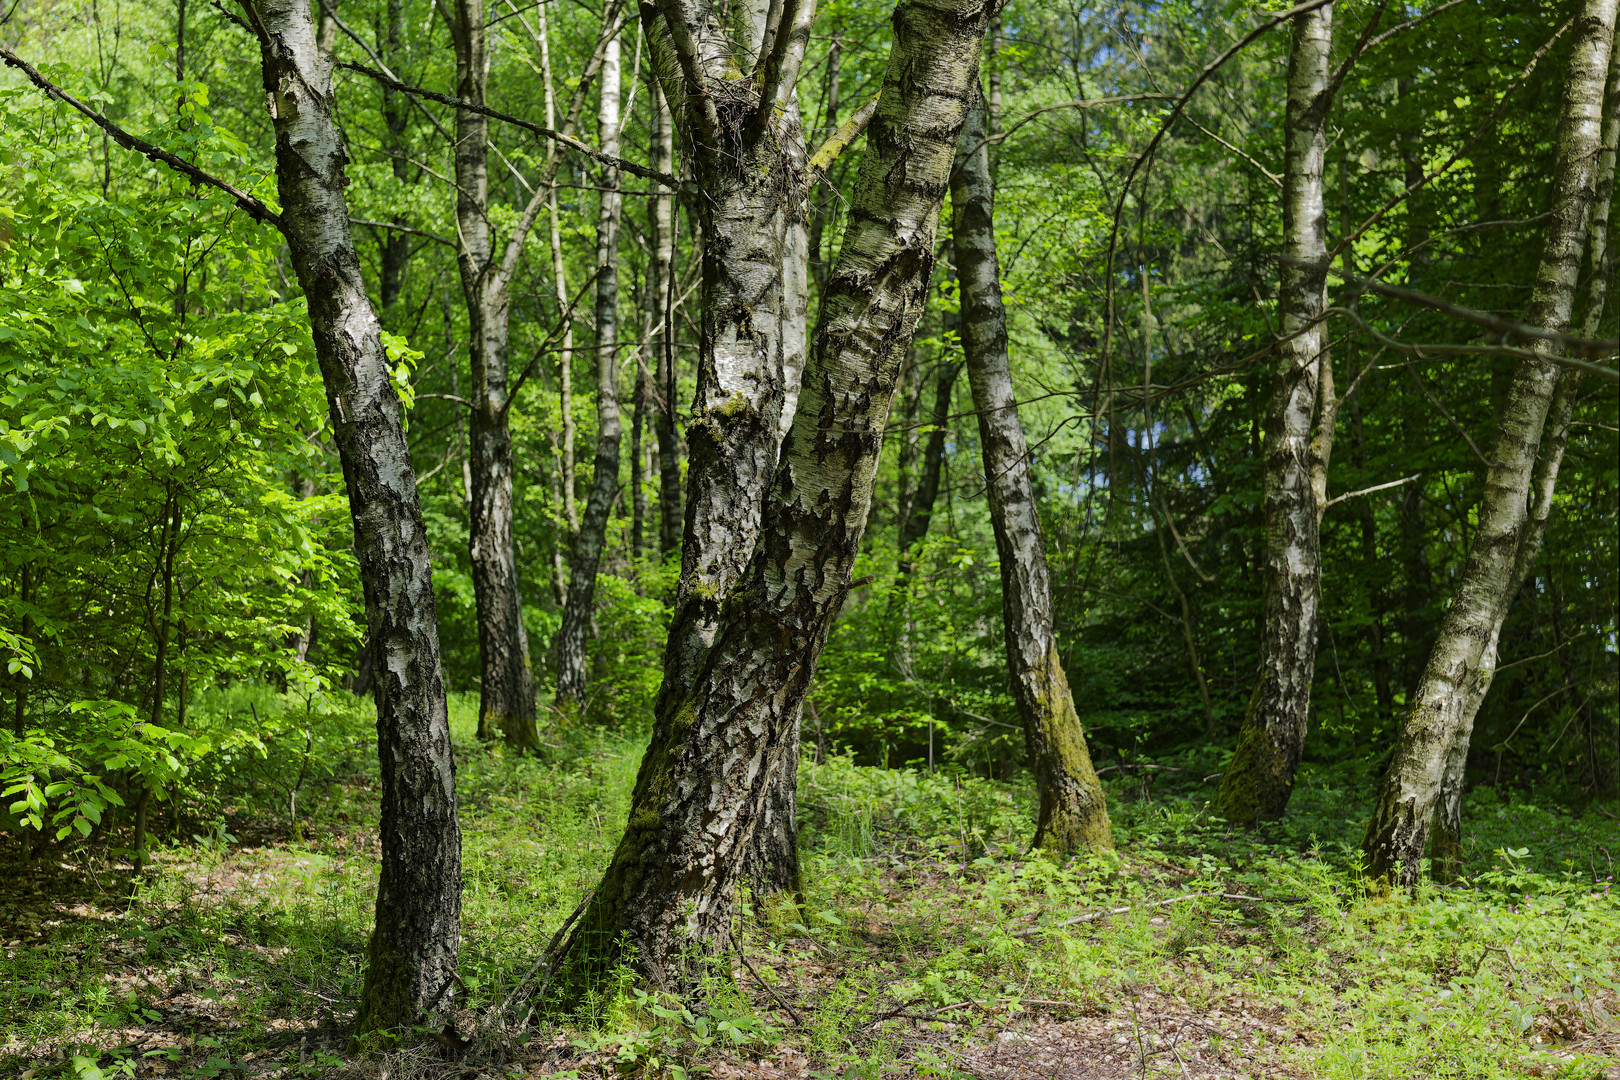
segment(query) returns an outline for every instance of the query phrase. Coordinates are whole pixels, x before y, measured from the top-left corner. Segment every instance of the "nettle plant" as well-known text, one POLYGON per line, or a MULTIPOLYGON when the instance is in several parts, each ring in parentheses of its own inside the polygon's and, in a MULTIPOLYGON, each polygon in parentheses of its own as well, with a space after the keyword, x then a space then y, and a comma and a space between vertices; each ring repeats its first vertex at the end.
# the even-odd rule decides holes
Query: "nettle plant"
MULTIPOLYGON (((6 828, 88 835, 114 807, 167 799, 202 759, 259 738, 250 725, 199 728, 187 718, 188 703, 201 689, 237 680, 308 681, 353 652, 356 586, 345 510, 323 446, 325 408, 301 301, 288 299, 271 237, 224 199, 153 169, 138 197, 126 184, 105 195, 63 173, 47 119, 53 107, 0 93, 0 137, 8 194, 0 214, 0 476, 0 648, 9 700, 0 744, 6 828)), ((246 176, 239 143, 210 127, 200 86, 162 134, 197 159, 221 161, 246 176)))

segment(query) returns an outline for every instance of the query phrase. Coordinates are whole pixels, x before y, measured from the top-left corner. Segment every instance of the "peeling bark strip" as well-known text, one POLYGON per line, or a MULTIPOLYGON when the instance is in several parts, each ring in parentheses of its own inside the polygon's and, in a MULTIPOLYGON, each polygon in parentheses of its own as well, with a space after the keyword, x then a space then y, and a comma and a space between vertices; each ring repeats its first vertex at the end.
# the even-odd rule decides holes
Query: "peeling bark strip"
POLYGON ((797 756, 796 723, 822 647, 845 594, 869 507, 877 460, 902 358, 925 302, 938 217, 964 113, 972 98, 981 41, 995 5, 964 0, 905 0, 898 7, 880 107, 868 135, 841 256, 831 279, 804 379, 801 401, 774 476, 759 541, 745 578, 723 607, 716 641, 690 694, 661 693, 653 736, 636 784, 627 829, 580 925, 563 949, 569 994, 580 995, 634 950, 633 961, 654 983, 672 988, 691 984, 699 973, 685 959, 723 948, 755 829, 785 763, 797 756))
POLYGON ((244 6, 260 37, 263 79, 274 124, 282 227, 307 304, 349 496, 370 640, 378 654, 375 687, 381 783, 381 875, 367 971, 356 1027, 360 1033, 409 1025, 448 999, 459 946, 460 852, 452 756, 439 654, 429 552, 403 427, 403 413, 390 381, 390 369, 351 236, 344 192, 346 155, 333 114, 331 55, 319 53, 309 0, 264 0, 244 6))
MULTIPOLYGON (((618 394, 618 238, 622 206, 619 169, 608 167, 601 176, 602 194, 597 231, 596 326, 598 434, 592 487, 574 547, 571 578, 558 639, 558 677, 555 704, 562 713, 573 716, 583 711, 586 699, 587 638, 593 611, 596 579, 605 542, 609 516, 617 494, 622 431, 618 394)), ((617 34, 610 40, 600 75, 599 140, 604 153, 615 156, 619 153, 621 73, 619 40, 617 34)))
MULTIPOLYGON (((1561 463, 1567 442, 1581 370, 1565 366, 1559 373, 1548 411, 1534 472, 1526 521, 1510 582, 1501 597, 1502 609, 1496 622, 1497 637, 1510 607, 1528 579, 1546 531, 1561 463)), ((1615 254, 1609 240, 1617 153, 1620 149, 1620 49, 1611 45, 1607 86, 1603 103, 1602 140, 1595 179, 1595 194, 1586 247, 1588 292, 1583 337, 1598 336, 1615 254)), ((1473 722, 1489 688, 1489 680, 1475 680, 1460 710, 1461 728, 1448 749, 1434 820, 1435 831, 1431 851, 1431 877, 1448 882, 1457 876, 1462 853, 1461 804, 1473 722)), ((1493 639, 1488 647, 1493 671, 1497 639, 1493 639)))
POLYGON ((1295 15, 1289 64, 1284 189, 1284 250, 1279 289, 1280 328, 1279 365, 1266 416, 1263 450, 1266 549, 1264 617, 1260 668, 1233 757, 1225 771, 1211 811, 1233 822, 1248 824, 1280 818, 1288 803, 1306 735, 1315 662, 1320 591, 1319 498, 1312 478, 1312 422, 1321 388, 1331 398, 1331 381, 1326 372, 1327 328, 1319 319, 1326 304, 1324 174, 1327 124, 1333 93, 1329 66, 1332 32, 1332 5, 1295 15))
MULTIPOLYGON (((469 353, 472 383, 469 422, 470 489, 469 537, 480 655, 479 738, 492 739, 499 733, 518 752, 538 747, 535 695, 528 643, 522 615, 513 532, 513 454, 509 420, 509 289, 511 274, 495 253, 488 195, 488 118, 465 107, 457 110, 455 155, 458 264, 469 321, 469 353)), ((488 69, 484 3, 480 0, 458 0, 452 25, 457 71, 457 101, 480 108, 485 104, 488 69)), ((520 250, 541 206, 538 194, 520 219, 507 248, 520 250)))
MULTIPOLYGON (((1464 755, 1474 712, 1487 692, 1495 670, 1497 642, 1503 620, 1541 537, 1534 518, 1549 508, 1564 438, 1557 424, 1543 436, 1560 370, 1551 360, 1520 360, 1498 423, 1473 543, 1404 723, 1362 846, 1370 878, 1416 886, 1448 759, 1459 742, 1464 755)), ((1588 0, 1578 23, 1557 133, 1551 216, 1525 323, 1560 335, 1570 327, 1578 275, 1592 215, 1602 136, 1605 82, 1614 36, 1617 0, 1588 0)), ((1530 347, 1549 357, 1556 347, 1540 340, 1530 347)))
POLYGON ((1105 795, 1093 767, 1054 638, 1049 570, 1028 464, 1029 452, 1019 418, 1010 368, 1006 318, 1000 282, 993 221, 994 194, 986 133, 986 108, 982 100, 968 114, 951 183, 953 243, 962 299, 961 333, 981 439, 986 488, 998 550, 1009 675, 1023 724, 1039 797, 1039 812, 1034 845, 1065 853, 1112 847, 1105 795))

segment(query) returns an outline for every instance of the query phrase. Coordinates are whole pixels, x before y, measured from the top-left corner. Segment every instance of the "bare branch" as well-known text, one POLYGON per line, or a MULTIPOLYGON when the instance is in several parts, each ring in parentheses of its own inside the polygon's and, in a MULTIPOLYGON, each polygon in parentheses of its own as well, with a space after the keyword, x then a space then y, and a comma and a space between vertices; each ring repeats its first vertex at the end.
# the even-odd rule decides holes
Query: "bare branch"
POLYGON ((462 101, 455 98, 404 83, 370 67, 349 62, 339 62, 337 66, 363 74, 393 89, 455 108, 474 112, 512 125, 558 143, 603 164, 618 168, 642 178, 655 181, 673 190, 679 190, 679 181, 669 174, 652 169, 629 160, 606 154, 571 136, 500 111, 462 101))
POLYGON ((809 164, 814 172, 824 172, 863 132, 875 114, 880 98, 875 96, 848 118, 812 155, 809 164))
POLYGON ((213 187, 228 195, 256 221, 281 227, 280 218, 264 203, 229 183, 157 146, 130 134, 48 80, 31 65, 6 48, 0 46, 0 61, 19 70, 49 97, 62 101, 91 120, 123 148, 137 152, 153 161, 161 163, 198 183, 213 187))

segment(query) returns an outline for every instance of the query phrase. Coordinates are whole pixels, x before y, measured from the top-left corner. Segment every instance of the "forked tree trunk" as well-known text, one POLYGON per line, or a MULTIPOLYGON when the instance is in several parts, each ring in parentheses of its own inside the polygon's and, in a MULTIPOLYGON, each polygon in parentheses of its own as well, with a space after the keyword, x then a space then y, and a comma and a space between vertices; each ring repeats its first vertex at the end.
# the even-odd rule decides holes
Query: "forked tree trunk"
MULTIPOLYGON (((685 699, 708 656, 723 605, 747 566, 758 535, 763 499, 796 405, 805 355, 808 301, 807 160, 795 86, 816 8, 813 0, 785 6, 753 0, 735 7, 729 28, 709 4, 668 2, 642 10, 663 94, 689 103, 677 120, 684 132, 689 168, 703 189, 699 215, 703 244, 701 319, 695 398, 687 428, 688 456, 686 513, 682 560, 658 704, 685 699), (721 115, 712 109, 715 99, 745 102, 721 115)), ((783 889, 797 884, 796 761, 775 776, 748 873, 758 888, 783 889)))
POLYGON ((660 693, 653 737, 638 778, 626 831, 564 954, 569 992, 577 996, 627 961, 660 986, 692 986, 702 968, 687 961, 724 948, 757 823, 775 790, 777 770, 797 753, 797 721, 822 647, 846 593, 869 507, 876 465, 901 360, 926 300, 936 227, 965 107, 973 94, 980 44, 993 6, 962 0, 904 0, 894 13, 894 37, 880 103, 868 135, 841 255, 829 283, 796 414, 772 484, 759 542, 744 580, 725 604, 711 654, 688 694, 660 693))
POLYGON ((1324 174, 1327 124, 1333 89, 1330 80, 1332 5, 1295 16, 1289 62, 1284 189, 1284 261, 1279 269, 1280 361, 1266 416, 1263 459, 1266 550, 1264 611, 1260 668, 1234 753, 1211 805, 1212 812, 1233 822, 1251 824, 1281 817, 1289 799, 1305 741, 1315 663, 1320 586, 1319 495, 1312 477, 1312 431, 1328 340, 1326 325, 1319 320, 1326 301, 1324 174))
POLYGON ((439 654, 429 552, 398 400, 352 238, 344 193, 346 156, 334 115, 331 55, 319 53, 310 0, 261 0, 244 6, 260 35, 263 78, 274 123, 282 227, 307 304, 349 499, 370 641, 376 654, 374 692, 378 713, 381 867, 375 922, 356 1025, 358 1034, 415 1024, 427 1011, 449 1005, 460 931, 460 846, 452 752, 439 654))
MULTIPOLYGON (((558 669, 555 705, 564 716, 579 716, 586 702, 587 639, 593 612, 595 586, 612 506, 617 495, 622 431, 618 395, 617 339, 618 321, 618 238, 622 203, 618 190, 620 170, 609 167, 601 175, 602 194, 597 233, 597 271, 595 300, 598 434, 592 486, 574 546, 571 578, 558 639, 558 669)), ((616 34, 608 45, 600 75, 599 149, 617 158, 620 146, 620 43, 616 34)))
MULTIPOLYGON (((806 218, 806 157, 793 80, 783 81, 772 102, 762 102, 760 82, 747 72, 756 64, 763 75, 767 5, 757 0, 736 6, 736 25, 726 26, 720 10, 701 0, 665 0, 641 8, 654 66, 668 101, 687 103, 676 115, 689 170, 703 194, 696 202, 703 236, 700 334, 695 395, 686 430, 688 456, 682 562, 665 661, 662 697, 683 698, 704 662, 726 597, 745 569, 757 537, 764 494, 776 466, 785 405, 795 398, 804 361, 807 270, 790 265, 805 254, 793 234, 806 218), (762 131, 753 125, 762 112, 775 120, 762 131), (714 102, 728 102, 722 115, 714 102)), ((801 61, 815 2, 801 0, 793 26, 781 25, 772 43, 785 42, 784 64, 801 61)))
MULTIPOLYGON (((1449 759, 1455 747, 1464 756, 1474 713, 1487 692, 1495 670, 1497 638, 1514 593, 1533 560, 1553 494, 1564 435, 1556 415, 1548 430, 1549 408, 1561 379, 1558 365, 1549 358, 1518 362, 1498 425, 1472 545, 1403 726, 1362 845, 1370 879, 1415 887, 1449 759)), ((1578 23, 1557 133, 1552 209, 1526 323, 1559 334, 1570 326, 1578 276, 1592 217, 1603 126, 1605 79, 1613 43, 1617 0, 1589 0, 1578 23)), ((1542 341, 1531 347, 1545 356, 1553 355, 1554 345, 1542 341)))
POLYGON ((999 557, 1008 670, 1038 788, 1039 808, 1034 845, 1063 853, 1112 847, 1105 795, 1093 766, 1054 638, 1049 571, 1029 467, 1029 452, 1018 414, 1010 367, 1006 318, 999 275, 993 220, 994 194, 986 136, 986 110, 982 100, 968 114, 951 180, 952 234, 962 300, 961 335, 981 440, 986 489, 999 557))
MULTIPOLYGON (((1559 373, 1548 411, 1532 481, 1531 500, 1511 581, 1502 598, 1503 608, 1496 628, 1498 636, 1509 609, 1527 582, 1546 532, 1562 458, 1566 448, 1581 371, 1570 366, 1559 373)), ((1595 194, 1587 243, 1587 308, 1581 332, 1589 339, 1600 336, 1608 281, 1614 260, 1609 238, 1617 150, 1620 146, 1620 50, 1611 45, 1607 85, 1603 106, 1602 143, 1595 181, 1595 194)), ((1436 808, 1431 854, 1431 876, 1438 881, 1455 880, 1463 857, 1461 807, 1473 723, 1490 683, 1476 680, 1462 708, 1462 724, 1448 751, 1436 808)), ((1493 668, 1496 639, 1490 644, 1493 668)))

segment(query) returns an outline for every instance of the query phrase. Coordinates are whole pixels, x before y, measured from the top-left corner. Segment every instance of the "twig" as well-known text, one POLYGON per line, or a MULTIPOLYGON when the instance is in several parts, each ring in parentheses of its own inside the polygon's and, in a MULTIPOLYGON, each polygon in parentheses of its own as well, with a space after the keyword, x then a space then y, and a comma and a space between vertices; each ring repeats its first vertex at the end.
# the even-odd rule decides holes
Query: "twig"
POLYGON ((730 934, 735 951, 756 981, 786 1012, 800 1029, 805 1027, 803 1020, 796 1011, 781 997, 777 993, 774 988, 764 981, 747 957, 733 929, 730 934))
POLYGON ((1324 506, 1324 510, 1340 502, 1353 498, 1404 485, 1419 479, 1423 474, 1418 473, 1397 480, 1350 492, 1341 494, 1327 501, 1324 506))
POLYGON ((402 82, 376 69, 341 60, 336 66, 362 74, 394 90, 502 121, 558 143, 603 164, 618 168, 642 178, 655 181, 673 190, 680 190, 679 181, 673 176, 626 159, 605 153, 565 133, 539 125, 512 115, 402 82))

